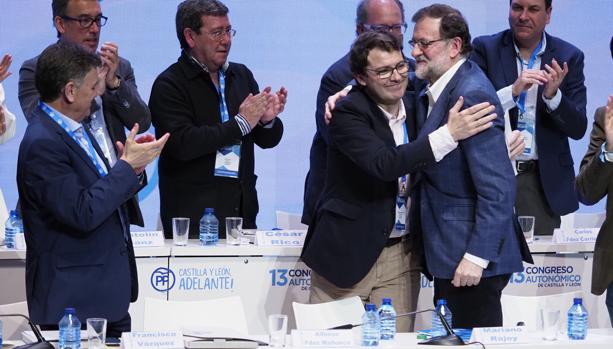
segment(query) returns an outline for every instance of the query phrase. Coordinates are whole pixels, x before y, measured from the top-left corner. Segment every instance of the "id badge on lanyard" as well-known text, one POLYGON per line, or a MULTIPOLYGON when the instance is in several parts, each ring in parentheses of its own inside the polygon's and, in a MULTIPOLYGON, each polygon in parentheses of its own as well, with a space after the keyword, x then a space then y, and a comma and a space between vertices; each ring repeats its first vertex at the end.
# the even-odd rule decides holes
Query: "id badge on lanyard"
MULTIPOLYGON (((402 234, 406 229, 407 205, 407 195, 408 175, 403 175, 398 180, 398 193, 396 198, 395 211, 395 223, 394 228, 402 234)), ((404 144, 408 143, 408 136, 406 126, 404 123, 404 144)))
MULTIPOLYGON (((526 107, 527 91, 521 91, 517 104, 517 106, 519 111, 517 129, 520 131, 524 138, 525 147, 522 155, 528 157, 532 156, 535 131, 535 118, 528 118, 526 114, 526 107)), ((542 37, 539 43, 532 53, 528 62, 524 63, 523 59, 518 56, 523 71, 523 66, 526 65, 527 69, 532 69, 536 61, 539 52, 541 51, 543 43, 543 39, 542 37)))
MULTIPOLYGON (((214 175, 220 177, 238 178, 239 171, 241 143, 229 145, 217 150, 214 171, 214 175)), ((218 92, 220 96, 220 111, 222 123, 229 120, 229 115, 225 98, 225 74, 221 69, 219 72, 219 87, 218 92)))

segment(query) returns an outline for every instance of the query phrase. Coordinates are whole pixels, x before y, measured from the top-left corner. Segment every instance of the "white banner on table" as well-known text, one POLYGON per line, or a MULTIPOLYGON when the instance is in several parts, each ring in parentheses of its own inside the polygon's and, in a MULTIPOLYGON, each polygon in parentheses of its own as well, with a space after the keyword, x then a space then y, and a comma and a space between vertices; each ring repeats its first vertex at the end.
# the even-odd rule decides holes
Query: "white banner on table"
POLYGON ((354 336, 352 330, 291 330, 292 346, 296 347, 319 348, 348 347, 354 346, 354 336))
POLYGON ((485 345, 498 344, 511 344, 528 343, 530 340, 527 329, 521 326, 517 326, 513 327, 493 327, 473 328, 470 342, 480 342, 485 345))
POLYGON ((121 339, 121 348, 126 349, 180 349, 184 348, 183 336, 181 331, 147 331, 145 332, 123 332, 121 339))
POLYGON ((261 246, 303 246, 306 235, 306 230, 269 230, 265 231, 256 231, 256 245, 261 246))
POLYGON ((564 229, 554 229, 553 240, 554 243, 562 244, 571 243, 595 243, 598 235, 600 228, 586 228, 564 229))
POLYGON ((134 248, 147 247, 160 247, 164 246, 164 236, 162 231, 131 231, 131 236, 134 248))

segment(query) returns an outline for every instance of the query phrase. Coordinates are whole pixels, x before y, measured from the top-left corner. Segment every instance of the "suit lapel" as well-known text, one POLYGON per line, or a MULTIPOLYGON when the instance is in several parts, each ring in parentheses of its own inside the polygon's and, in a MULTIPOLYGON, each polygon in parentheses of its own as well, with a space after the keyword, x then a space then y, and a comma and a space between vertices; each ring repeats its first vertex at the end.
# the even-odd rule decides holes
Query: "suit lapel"
MULTIPOLYGON (((505 81, 505 86, 508 86, 514 83, 518 77, 516 52, 515 50, 511 31, 507 30, 504 35, 501 48, 499 52, 501 65, 505 81)), ((517 127, 518 109, 515 107, 509 110, 510 123, 513 130, 518 128, 517 127)))
POLYGON ((98 176, 100 176, 95 166, 87 154, 77 142, 69 135, 54 121, 45 113, 41 109, 41 118, 42 122, 47 123, 48 127, 52 127, 58 134, 67 146, 82 159, 89 168, 98 176))

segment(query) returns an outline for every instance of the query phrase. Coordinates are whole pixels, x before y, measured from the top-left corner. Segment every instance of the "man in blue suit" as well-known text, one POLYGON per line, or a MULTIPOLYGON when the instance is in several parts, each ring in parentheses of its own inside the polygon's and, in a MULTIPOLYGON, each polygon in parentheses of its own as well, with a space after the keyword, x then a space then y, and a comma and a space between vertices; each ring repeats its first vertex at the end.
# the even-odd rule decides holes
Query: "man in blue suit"
POLYGON ((553 229, 560 227, 560 216, 573 212, 578 209, 578 200, 574 188, 574 171, 568 138, 577 140, 583 137, 587 128, 586 105, 586 88, 584 84, 584 55, 578 48, 560 39, 545 33, 545 27, 550 21, 552 9, 552 0, 510 0, 509 29, 490 36, 477 37, 474 41, 474 52, 471 57, 484 71, 496 89, 504 110, 509 112, 511 127, 520 130, 525 138, 526 148, 516 163, 517 175, 517 196, 515 204, 518 215, 535 216, 535 234, 552 234, 553 229))
POLYGON ((26 265, 26 284, 28 308, 31 319, 45 329, 53 329, 63 315, 64 307, 75 307, 79 318, 102 317, 108 320, 107 336, 118 337, 123 331, 130 331, 129 302, 137 299, 138 287, 135 262, 126 204, 142 187, 144 167, 158 156, 169 136, 165 135, 156 142, 151 135, 135 140, 138 124, 133 127, 124 145, 118 141, 118 159, 114 166, 110 165, 94 137, 81 122, 89 115, 92 99, 105 91, 104 70, 99 57, 76 44, 60 41, 44 50, 38 60, 35 81, 40 97, 38 105, 33 111, 19 150, 17 170, 17 180, 27 246, 26 265))
POLYGON ((447 112, 459 97, 463 95, 465 107, 486 101, 496 106, 497 117, 492 128, 459 142, 459 146, 438 163, 421 171, 414 184, 419 183, 419 199, 410 221, 415 222, 414 232, 421 227, 427 269, 434 278, 434 299, 446 299, 454 316, 454 326, 466 328, 503 325, 500 296, 512 273, 522 270, 522 253, 528 252, 524 240, 520 240, 514 222, 513 204, 515 193, 515 179, 505 143, 503 113, 494 88, 478 66, 467 59, 472 48, 468 26, 460 12, 446 5, 435 4, 421 9, 411 18, 415 24, 411 45, 412 54, 416 61, 416 76, 429 82, 418 94, 417 111, 418 142, 447 121, 447 112))

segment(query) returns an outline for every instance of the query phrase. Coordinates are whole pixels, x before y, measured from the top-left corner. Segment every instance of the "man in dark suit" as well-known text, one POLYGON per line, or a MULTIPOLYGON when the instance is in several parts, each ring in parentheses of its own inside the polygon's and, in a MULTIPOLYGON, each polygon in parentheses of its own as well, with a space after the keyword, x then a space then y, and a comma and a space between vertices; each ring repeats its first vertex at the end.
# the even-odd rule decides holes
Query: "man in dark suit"
MULTIPOLYGON (((301 258, 312 269, 310 302, 317 303, 358 295, 363 301, 380 304, 383 297, 391 297, 399 314, 415 310, 419 290, 420 256, 419 249, 420 243, 406 226, 406 214, 411 202, 407 198, 410 181, 407 174, 439 161, 457 146, 457 141, 491 126, 492 117, 478 119, 493 109, 484 109, 474 117, 478 120, 465 129, 463 113, 458 113, 459 103, 451 110, 449 123, 431 131, 428 136, 414 141, 416 133, 412 94, 406 93, 410 65, 401 52, 401 44, 397 37, 387 32, 368 32, 360 35, 351 48, 349 60, 352 72, 359 85, 337 106, 329 131, 330 137, 325 189, 318 203, 316 213, 310 225, 301 258)), ((412 319, 405 317, 398 319, 398 331, 410 331, 414 328, 412 319)))
MULTIPOLYGON (((349 52, 347 54, 331 65, 322 77, 317 97, 315 118, 316 124, 316 130, 310 152, 310 167, 305 180, 303 213, 302 218, 302 223, 309 225, 315 212, 316 204, 323 191, 326 171, 327 147, 329 143, 328 127, 325 123, 324 116, 325 103, 329 96, 343 89, 353 78, 349 65, 349 52)), ((407 27, 404 16, 404 10, 401 0, 363 0, 358 3, 356 14, 356 35, 370 30, 390 32, 402 39, 407 27)))
POLYGON ((137 299, 138 285, 134 255, 125 205, 142 187, 143 168, 157 157, 166 142, 168 135, 155 142, 151 135, 136 142, 134 138, 139 126, 135 124, 124 145, 118 141, 119 157, 114 167, 110 165, 91 133, 81 123, 89 114, 92 100, 104 91, 104 73, 99 57, 73 43, 61 41, 49 47, 39 56, 35 81, 41 100, 31 115, 29 124, 20 146, 17 169, 17 180, 27 246, 26 265, 26 285, 29 314, 33 321, 45 329, 55 329, 65 307, 75 307, 77 316, 84 320, 91 317, 102 317, 108 320, 107 334, 117 338, 123 331, 130 331, 129 302, 137 299))
POLYGON ((568 141, 568 137, 577 140, 585 135, 587 125, 586 108, 586 90, 583 72, 584 54, 574 46, 545 32, 545 27, 549 22, 552 10, 552 0, 510 0, 509 29, 490 36, 477 37, 474 41, 474 52, 471 59, 481 67, 497 90, 503 109, 509 111, 511 128, 520 130, 525 137, 526 148, 516 163, 517 175, 517 194, 515 205, 518 215, 535 216, 535 234, 552 234, 553 229, 560 227, 560 216, 573 212, 578 208, 577 196, 574 189, 574 168, 568 141))
POLYGON ((178 60, 157 77, 152 88, 149 104, 157 134, 171 132, 173 136, 160 158, 159 165, 160 212, 165 235, 170 238, 172 234, 171 221, 173 217, 187 217, 191 219, 189 238, 198 238, 198 222, 206 208, 214 208, 216 216, 219 220, 220 238, 225 237, 225 218, 229 216, 243 217, 243 228, 256 228, 256 217, 259 210, 254 169, 254 143, 263 149, 275 147, 280 141, 283 133, 283 123, 277 115, 283 111, 288 91, 284 88, 273 94, 269 86, 261 92, 251 72, 245 65, 227 61, 235 31, 230 24, 227 7, 218 0, 186 0, 178 6, 176 18, 177 35, 183 50, 178 60))
POLYGON ((447 121, 447 111, 460 96, 464 96, 464 105, 470 106, 480 102, 488 102, 496 106, 497 117, 493 127, 461 142, 457 148, 435 165, 421 170, 416 179, 419 183, 419 196, 415 209, 420 225, 413 230, 422 232, 426 267, 434 278, 434 300, 446 299, 454 317, 454 326, 466 328, 503 325, 500 296, 512 272, 522 271, 522 252, 529 256, 525 242, 521 245, 514 221, 513 206, 515 191, 515 180, 505 144, 503 113, 494 88, 476 64, 467 60, 471 47, 468 25, 460 12, 446 5, 435 4, 418 10, 412 19, 415 24, 412 40, 412 54, 416 61, 416 76, 429 82, 418 94, 416 107, 418 134, 416 142, 422 140, 447 121))
MULTIPOLYGON (((110 42, 105 42, 100 49, 99 55, 106 73, 105 78, 105 92, 100 96, 96 97, 92 105, 90 117, 85 120, 85 124, 93 135, 103 151, 105 157, 113 167, 119 157, 114 146, 116 141, 125 142, 126 138, 125 128, 131 129, 136 122, 140 125, 139 130, 144 133, 149 127, 151 122, 150 111, 138 93, 134 73, 129 61, 118 55, 118 46, 110 42)), ((99 0, 52 0, 53 19, 59 40, 78 44, 94 54, 98 48, 101 27, 106 24, 107 18, 103 15, 100 7, 99 0)), ((35 76, 38 56, 24 62, 19 72, 19 88, 18 95, 23 113, 28 121, 36 108, 39 98, 39 94, 35 86, 35 76)), ((144 226, 142 215, 138 204, 138 200, 135 196, 128 204, 128 213, 131 224, 144 226)))
MULTIPOLYGON (((589 147, 581 163, 579 174, 576 179, 576 186, 580 201, 587 205, 593 205, 600 201, 603 197, 607 196, 606 218, 599 232, 594 251, 591 292, 596 295, 602 295, 606 289, 606 303, 611 323, 613 326, 613 198, 613 185, 610 185, 613 181, 613 95, 608 98, 607 105, 597 109, 594 116, 593 128, 591 132, 589 147)), ((613 59, 613 36, 610 42, 611 55, 613 59)))

